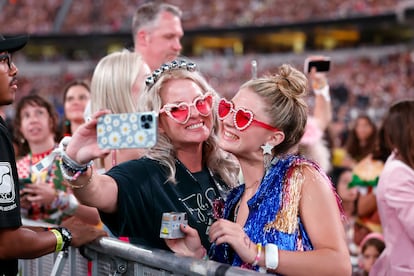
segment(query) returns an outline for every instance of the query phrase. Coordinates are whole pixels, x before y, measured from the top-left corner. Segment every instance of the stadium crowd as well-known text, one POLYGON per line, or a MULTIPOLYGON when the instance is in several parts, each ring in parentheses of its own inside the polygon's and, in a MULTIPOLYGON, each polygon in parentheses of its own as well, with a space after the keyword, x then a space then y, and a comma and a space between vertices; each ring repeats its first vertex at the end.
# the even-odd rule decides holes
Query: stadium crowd
MULTIPOLYGON (((396 10, 396 0, 380 0, 376 1, 362 0, 343 1, 339 0, 302 0, 298 1, 280 0, 261 0, 223 1, 219 0, 205 1, 171 0, 170 3, 179 6, 183 11, 183 26, 186 30, 201 28, 215 28, 237 26, 258 26, 309 21, 358 16, 382 14, 396 10)), ((15 33, 28 32, 34 34, 47 34, 52 32, 85 34, 86 33, 109 33, 117 31, 130 31, 130 22, 136 6, 146 1, 142 0, 104 1, 87 0, 83 1, 50 0, 42 1, 2 0, 0 4, 0 26, 7 20, 10 28, 7 32, 15 33), (27 20, 19 20, 23 17, 27 20)))

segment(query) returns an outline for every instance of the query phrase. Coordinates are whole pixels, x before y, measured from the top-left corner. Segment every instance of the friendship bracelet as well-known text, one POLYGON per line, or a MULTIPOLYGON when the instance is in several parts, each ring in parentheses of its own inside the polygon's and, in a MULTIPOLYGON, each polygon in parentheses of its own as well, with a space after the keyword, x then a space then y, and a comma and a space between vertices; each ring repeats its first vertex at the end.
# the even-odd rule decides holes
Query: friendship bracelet
POLYGON ((60 252, 63 248, 63 238, 61 233, 56 229, 50 229, 49 231, 53 233, 55 235, 56 239, 56 245, 55 252, 60 252))
POLYGON ((79 163, 75 161, 66 154, 66 148, 69 143, 71 139, 71 137, 64 137, 61 141, 59 145, 60 153, 61 156, 67 164, 77 170, 81 170, 82 168, 87 166, 87 164, 79 164, 79 163))
POLYGON ((85 164, 81 164, 77 162, 68 156, 66 152, 66 148, 69 143, 71 139, 71 137, 64 137, 60 142, 57 151, 60 156, 64 166, 70 171, 75 174, 78 171, 86 171, 88 167, 92 165, 93 161, 91 161, 85 164))
MULTIPOLYGON (((85 187, 89 185, 92 181, 93 175, 94 175, 93 166, 89 167, 91 168, 91 174, 87 182, 83 184, 79 185, 73 185, 72 182, 76 180, 76 179, 72 181, 67 180, 69 184, 68 184, 70 188, 75 189, 80 189, 85 187)), ((62 174, 63 176, 63 173, 62 174)))
POLYGON ((254 266, 258 265, 261 255, 262 249, 262 245, 263 244, 259 243, 257 245, 257 254, 255 258, 253 264, 252 262, 252 266, 254 266))
POLYGON ((268 243, 265 247, 265 265, 267 269, 271 269, 273 270, 277 269, 277 268, 279 264, 279 251, 278 246, 274 244, 268 243))
POLYGON ((65 167, 66 167, 71 170, 76 171, 83 171, 87 170, 88 167, 91 166, 93 161, 89 161, 88 163, 84 164, 80 164, 75 161, 68 156, 64 150, 61 153, 61 159, 65 167))
POLYGON ((86 171, 75 171, 69 170, 63 164, 62 159, 60 159, 59 164, 60 169, 63 177, 68 181, 75 181, 81 174, 85 172, 86 171), (75 173, 72 176, 68 174, 68 170, 70 173, 75 173))

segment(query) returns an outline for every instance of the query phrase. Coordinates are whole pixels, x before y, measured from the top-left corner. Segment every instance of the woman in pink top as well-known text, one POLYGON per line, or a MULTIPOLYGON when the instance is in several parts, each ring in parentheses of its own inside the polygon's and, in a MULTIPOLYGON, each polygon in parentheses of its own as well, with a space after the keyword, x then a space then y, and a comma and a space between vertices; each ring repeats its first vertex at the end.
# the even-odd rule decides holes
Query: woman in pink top
POLYGON ((386 247, 372 268, 370 275, 382 275, 393 276, 414 275, 414 127, 414 100, 404 100, 391 106, 388 113, 385 117, 383 122, 385 141, 393 152, 388 159, 380 176, 377 191, 377 202, 383 230, 386 247))

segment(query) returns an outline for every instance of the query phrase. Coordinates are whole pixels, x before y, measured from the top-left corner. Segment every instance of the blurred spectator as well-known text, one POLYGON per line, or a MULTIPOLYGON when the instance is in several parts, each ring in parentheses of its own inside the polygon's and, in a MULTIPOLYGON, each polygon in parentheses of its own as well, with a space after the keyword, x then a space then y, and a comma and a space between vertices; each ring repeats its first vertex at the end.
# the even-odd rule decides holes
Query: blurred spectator
MULTIPOLYGON (((374 144, 373 151, 370 153, 363 159, 354 166, 353 171, 352 180, 349 184, 349 187, 354 187, 358 189, 359 193, 357 208, 357 222, 359 226, 367 228, 371 232, 382 233, 380 218, 378 212, 375 192, 376 194, 377 185, 379 177, 383 169, 386 158, 390 155, 390 150, 386 145, 384 139, 384 132, 382 127, 378 132, 374 144)), ((360 245, 360 239, 364 238, 366 231, 360 228, 356 228, 354 240, 357 245, 360 245), (358 232, 357 230, 363 230, 358 232)))
POLYGON ((346 237, 346 239, 351 258, 351 262, 353 266, 357 265, 358 246, 354 242, 354 227, 356 216, 356 206, 358 198, 358 192, 357 188, 353 187, 349 188, 348 186, 352 179, 352 169, 344 167, 342 168, 335 168, 335 175, 332 179, 337 188, 337 192, 341 200, 341 204, 344 212, 345 218, 343 221, 346 237))
POLYGON ((75 216, 87 223, 97 225, 99 221, 99 216, 96 209, 79 204, 77 200, 71 192, 63 183, 64 182, 58 161, 54 159, 52 151, 56 148, 56 144, 55 139, 58 126, 57 114, 51 104, 38 95, 30 95, 21 99, 17 105, 15 121, 14 123, 16 136, 24 140, 29 149, 29 153, 17 161, 17 168, 20 181, 22 185, 20 202, 22 210, 22 216, 34 220, 39 220, 58 225, 66 218, 71 216, 75 216), (33 166, 39 162, 48 160, 47 157, 52 159, 50 162, 46 162, 44 166, 44 170, 38 171, 34 171, 33 166))
MULTIPOLYGON (((117 52, 111 53, 100 60, 94 71, 91 83, 91 115, 100 110, 107 109, 114 113, 130 113, 137 112, 138 100, 140 93, 145 89, 145 79, 150 73, 148 66, 143 60, 143 58, 137 53, 125 50, 117 52)), ((130 148, 132 149, 117 149, 111 150, 111 153, 103 159, 97 159, 103 162, 96 162, 95 166, 102 172, 107 171, 114 166, 125 161, 139 158, 144 153, 143 149, 130 148)))
POLYGON ((372 233, 367 235, 361 243, 361 250, 360 254, 359 267, 353 271, 353 276, 369 276, 371 269, 378 258, 385 248, 384 238, 383 238, 382 234, 376 233, 372 233))
POLYGON ((132 27, 132 34, 134 41, 134 46, 135 52, 140 53, 152 71, 156 70, 164 63, 169 62, 177 58, 181 51, 182 47, 180 41, 184 33, 181 24, 181 10, 177 7, 166 3, 158 4, 153 2, 149 2, 139 6, 133 18, 132 27))
POLYGON ((349 131, 345 146, 345 148, 347 155, 343 161, 342 165, 354 165, 358 162, 365 158, 366 156, 374 151, 375 144, 377 137, 377 128, 374 121, 367 115, 361 114, 354 120, 353 125, 349 131))
POLYGON ((383 231, 386 248, 374 265, 371 271, 372 275, 414 275, 414 264, 413 260, 414 252, 414 153, 414 129, 410 126, 414 126, 414 99, 409 100, 403 100, 392 105, 384 119, 383 124, 385 141, 391 150, 392 148, 392 153, 387 160, 379 180, 377 192, 377 200, 378 208, 383 228, 383 231))
POLYGON ((85 109, 90 97, 90 89, 89 85, 86 81, 80 80, 74 80, 66 85, 64 89, 63 96, 64 115, 63 122, 63 136, 71 136, 74 131, 84 122, 84 115, 85 109))

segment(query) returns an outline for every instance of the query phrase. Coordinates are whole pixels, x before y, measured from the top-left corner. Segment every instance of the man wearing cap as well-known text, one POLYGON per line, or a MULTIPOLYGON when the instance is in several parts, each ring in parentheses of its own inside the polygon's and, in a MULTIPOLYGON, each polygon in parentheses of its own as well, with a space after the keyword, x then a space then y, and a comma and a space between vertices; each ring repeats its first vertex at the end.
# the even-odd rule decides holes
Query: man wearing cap
MULTIPOLYGON (((0 116, 0 275, 11 275, 16 276, 18 272, 18 258, 36 258, 43 255, 67 249, 70 245, 75 246, 79 246, 106 234, 105 232, 92 226, 88 226, 72 218, 63 223, 67 228, 63 227, 49 228, 47 229, 39 227, 26 227, 22 226, 20 211, 20 204, 19 185, 14 151, 10 135, 3 119, 0 116)), ((17 77, 18 69, 12 60, 12 53, 24 47, 28 41, 28 37, 24 35, 5 38, 0 34, 0 106, 8 105, 13 103, 18 87, 17 77)))

